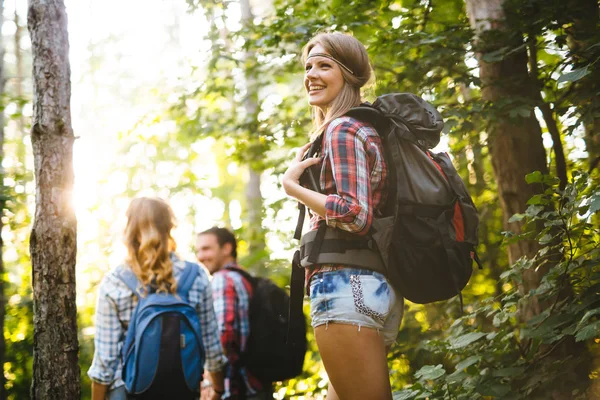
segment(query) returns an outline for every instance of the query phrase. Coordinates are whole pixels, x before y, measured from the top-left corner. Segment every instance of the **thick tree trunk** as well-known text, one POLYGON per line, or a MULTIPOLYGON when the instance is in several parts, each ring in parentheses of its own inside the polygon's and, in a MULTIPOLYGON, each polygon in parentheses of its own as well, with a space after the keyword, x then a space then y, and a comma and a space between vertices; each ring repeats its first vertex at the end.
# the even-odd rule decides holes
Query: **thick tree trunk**
MULTIPOLYGON (((516 99, 529 97, 531 85, 528 79, 527 62, 527 53, 523 51, 516 52, 497 62, 485 62, 483 56, 507 45, 515 48, 521 38, 504 30, 505 18, 503 8, 503 0, 466 0, 470 22, 478 37, 476 47, 479 51, 478 56, 483 99, 492 103, 496 112, 494 118, 489 121, 488 138, 488 145, 495 177, 497 182, 505 229, 520 233, 522 224, 518 222, 508 223, 509 218, 516 213, 524 213, 528 199, 541 188, 526 183, 525 175, 537 170, 547 174, 546 155, 542 140, 540 127, 531 108, 527 116, 510 117, 507 109, 500 110, 499 104, 516 99), (484 40, 493 34, 494 41, 484 40)), ((509 262, 512 264, 523 256, 532 257, 539 249, 537 242, 522 240, 510 245, 508 249, 509 262)), ((530 269, 523 275, 523 291, 528 292, 539 285, 540 273, 530 269)), ((526 320, 540 312, 540 307, 534 299, 523 311, 522 319, 526 320)))
MULTIPOLYGON (((4 246, 1 234, 3 227, 3 220, 5 205, 3 197, 0 201, 0 332, 4 332, 5 314, 6 308, 4 276, 4 267, 3 256, 4 246)), ((6 393, 4 372, 4 368, 6 349, 6 343, 3 335, 0 341, 0 365, 1 369, 0 378, 0 400, 6 400, 6 393)), ((0 111, 0 185, 4 185, 5 170, 2 165, 4 158, 4 112, 0 111)), ((4 44, 2 36, 0 34, 0 99, 5 99, 5 94, 4 44)), ((4 0, 0 0, 0 32, 1 32, 4 20, 3 16, 4 8, 4 0)), ((0 101, 0 110, 4 109, 4 100, 0 101)))
MULTIPOLYGON (((483 99, 492 103, 495 114, 489 122, 489 133, 488 145, 503 212, 503 221, 505 228, 518 233, 523 225, 519 222, 508 223, 508 219, 515 213, 524 213, 528 199, 543 188, 525 183, 524 175, 537 170, 547 174, 546 155, 541 136, 541 129, 531 107, 527 116, 510 117, 509 109, 499 109, 499 105, 521 98, 531 98, 536 86, 529 80, 527 68, 528 57, 526 51, 518 51, 506 56, 499 62, 486 62, 483 56, 504 47, 515 49, 522 43, 523 38, 519 32, 512 32, 507 29, 503 7, 504 0, 466 0, 470 22, 478 37, 477 47, 483 99)), ((558 400, 566 400, 572 398, 570 387, 578 380, 578 371, 565 371, 562 383, 547 391, 531 397, 558 400)), ((510 264, 525 256, 531 259, 539 249, 538 242, 521 240, 509 246, 508 252, 510 264)), ((522 277, 523 281, 519 288, 522 293, 528 293, 539 286, 541 277, 548 269, 548 264, 543 267, 525 270, 522 277)), ((533 296, 521 306, 521 320, 526 322, 541 312, 545 304, 538 304, 537 297, 533 296)), ((581 356, 585 349, 572 343, 566 342, 561 346, 552 349, 554 358, 563 360, 566 354, 576 357, 581 356)), ((519 104, 520 109, 533 102, 527 101, 519 104)))
POLYGON ((73 174, 72 159, 73 135, 70 112, 70 67, 68 57, 69 50, 66 9, 62 0, 29 0, 28 23, 32 44, 33 66, 33 115, 31 136, 34 158, 34 168, 36 180, 36 209, 30 244, 33 272, 34 318, 33 380, 31 394, 32 399, 55 400, 80 399, 80 373, 77 354, 78 347, 75 294, 76 222, 72 201, 73 174))
MULTIPOLYGON (((265 232, 262 226, 263 214, 263 200, 261 192, 261 172, 249 164, 249 178, 246 191, 246 208, 249 248, 250 255, 257 261, 262 258, 266 247, 265 238, 265 232)), ((254 54, 247 52, 244 55, 243 65, 245 66, 246 92, 247 91, 244 101, 244 107, 246 115, 246 119, 251 122, 248 127, 250 134, 258 134, 258 124, 257 120, 258 106, 258 90, 255 73, 253 69, 256 64, 256 58, 254 54)), ((247 25, 252 24, 253 18, 253 14, 249 0, 240 0, 242 15, 242 24, 247 25)))

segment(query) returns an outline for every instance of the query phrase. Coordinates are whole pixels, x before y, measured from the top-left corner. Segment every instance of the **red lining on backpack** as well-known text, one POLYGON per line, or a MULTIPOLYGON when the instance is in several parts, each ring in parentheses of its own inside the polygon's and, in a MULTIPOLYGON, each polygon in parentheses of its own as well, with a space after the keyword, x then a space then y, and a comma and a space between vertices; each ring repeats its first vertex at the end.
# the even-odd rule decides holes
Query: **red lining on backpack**
MULTIPOLYGON (((465 232, 463 214, 460 205, 458 201, 456 201, 454 207, 453 219, 452 221, 455 232, 457 242, 464 242, 464 238, 465 232)), ((448 178, 441 167, 434 159, 429 151, 426 151, 426 153, 436 167, 448 182, 448 178)))
POLYGON ((455 232, 457 242, 464 242, 464 235, 465 231, 464 226, 464 221, 462 211, 460 205, 457 200, 454 207, 453 224, 455 232))
POLYGON ((444 177, 447 181, 448 179, 446 175, 439 164, 436 162, 429 151, 426 151, 426 153, 427 155, 435 166, 440 172, 444 177))

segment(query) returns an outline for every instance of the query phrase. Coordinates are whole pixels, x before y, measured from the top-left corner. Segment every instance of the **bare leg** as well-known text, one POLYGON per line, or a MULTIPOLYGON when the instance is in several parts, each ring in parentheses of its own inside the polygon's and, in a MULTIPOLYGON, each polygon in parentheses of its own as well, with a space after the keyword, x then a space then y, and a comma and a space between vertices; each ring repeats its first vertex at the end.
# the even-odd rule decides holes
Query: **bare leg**
POLYGON ((330 383, 328 386, 328 390, 326 400, 340 400, 332 384, 330 383))
POLYGON ((328 400, 392 400, 386 354, 386 350, 382 336, 374 329, 363 327, 359 330, 358 326, 334 323, 326 325, 321 325, 315 328, 315 336, 320 353, 331 384, 328 393, 328 400))

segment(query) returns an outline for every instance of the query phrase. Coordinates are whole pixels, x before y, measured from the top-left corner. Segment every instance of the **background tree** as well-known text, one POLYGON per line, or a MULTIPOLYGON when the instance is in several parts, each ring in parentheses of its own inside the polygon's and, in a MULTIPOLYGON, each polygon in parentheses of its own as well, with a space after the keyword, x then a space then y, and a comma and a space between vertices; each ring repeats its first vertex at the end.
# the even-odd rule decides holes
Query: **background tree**
MULTIPOLYGON (((0 189, 0 232, 2 231, 4 223, 3 220, 6 203, 5 198, 7 194, 4 185, 5 172, 1 162, 4 160, 4 146, 5 138, 4 127, 5 123, 4 114, 4 107, 6 95, 5 92, 5 78, 4 55, 4 42, 2 37, 0 37, 0 189)), ((2 254, 4 245, 2 238, 0 234, 0 329, 4 333, 6 303, 5 290, 5 268, 2 254)), ((0 341, 0 365, 4 366, 6 349, 6 343, 3 335, 0 341)), ((5 377, 3 371, 0 377, 0 400, 6 399, 5 377)), ((0 0, 0 32, 3 25, 4 17, 4 1, 0 0)))
MULTIPOLYGON (((408 303, 398 340, 389 357, 395 399, 547 399, 567 388, 564 371, 574 371, 567 393, 575 400, 599 397, 596 377, 599 366, 598 217, 597 168, 590 177, 577 171, 588 170, 594 158, 589 125, 598 103, 595 93, 598 41, 595 2, 578 2, 506 0, 503 4, 504 21, 476 37, 464 0, 423 1, 379 0, 366 2, 278 0, 269 3, 249 1, 253 16, 243 21, 242 2, 196 1, 166 2, 146 0, 144 18, 133 21, 127 15, 137 12, 135 2, 78 0, 67 2, 71 23, 71 60, 73 67, 73 126, 84 133, 75 145, 78 233, 77 285, 82 399, 89 398, 87 372, 93 351, 95 287, 105 272, 123 259, 119 254, 122 216, 131 196, 157 195, 170 199, 177 216, 177 250, 190 259, 194 232, 224 221, 237 229, 242 260, 284 287, 289 279, 289 250, 298 245, 290 239, 296 216, 294 203, 287 200, 277 182, 295 148, 307 141, 311 118, 302 87, 301 48, 318 29, 350 32, 367 45, 377 80, 365 93, 367 101, 384 92, 409 91, 425 97, 443 113, 446 127, 440 150, 450 150, 453 161, 471 191, 481 216, 479 253, 484 265, 463 292, 466 307, 461 317, 458 300, 424 306, 408 303), (518 200, 522 211, 511 217, 503 206, 494 164, 511 160, 510 154, 493 153, 494 138, 491 134, 499 119, 508 126, 518 121, 538 125, 548 176, 540 172, 514 178, 535 196, 518 200), (247 228, 249 166, 260 172, 262 203, 255 227, 262 227, 267 249, 258 259, 249 258, 253 234, 247 228), (526 84, 516 88, 506 73, 491 84, 483 83, 480 61, 496 66, 513 66, 518 58, 518 78, 526 84), (510 263, 507 248, 522 240, 537 251, 510 263), (521 290, 524 275, 536 270, 539 283, 528 292, 521 290), (487 89, 510 92, 510 101, 483 98, 487 89), (520 311, 538 301, 539 316, 526 316, 520 311), (95 25, 104 15, 111 15, 112 24, 95 25), (588 351, 567 351, 573 342, 588 351)), ((29 137, 17 124, 29 125, 30 74, 17 72, 20 58, 28 70, 30 52, 26 41, 12 45, 23 32, 11 28, 13 2, 9 2, 5 30, 7 85, 5 156, 7 203, 4 229, 7 297, 5 337, 7 344, 5 370, 9 399, 27 399, 26 387, 31 383, 32 311, 30 279, 21 266, 29 264, 26 235, 33 206, 32 162, 16 154, 30 156, 29 137)), ((278 398, 322 399, 328 381, 315 347, 308 352, 304 375, 277 386, 278 398)))
POLYGON ((34 90, 33 105, 32 141, 37 189, 35 217, 30 241, 33 275, 34 317, 34 349, 32 395, 33 399, 75 399, 80 397, 80 383, 78 362, 77 315, 75 296, 76 224, 72 200, 73 175, 72 154, 74 136, 71 126, 70 103, 71 86, 70 81, 69 50, 66 9, 62 0, 50 2, 32 0, 29 4, 28 17, 28 27, 32 41, 34 90))

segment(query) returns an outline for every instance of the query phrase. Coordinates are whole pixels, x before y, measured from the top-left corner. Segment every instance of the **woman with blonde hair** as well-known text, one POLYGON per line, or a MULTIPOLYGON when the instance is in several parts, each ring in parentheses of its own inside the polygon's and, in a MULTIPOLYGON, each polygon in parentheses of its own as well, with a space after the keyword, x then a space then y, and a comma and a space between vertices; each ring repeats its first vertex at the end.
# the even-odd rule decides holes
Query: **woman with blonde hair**
MULTIPOLYGON (((300 150, 283 177, 282 182, 285 192, 307 206, 312 214, 310 224, 312 233, 324 224, 327 230, 360 237, 369 233, 374 216, 384 205, 387 194, 387 172, 381 140, 374 128, 367 123, 345 115, 351 108, 361 105, 361 89, 371 78, 371 68, 365 46, 352 36, 338 33, 321 33, 310 40, 303 50, 304 84, 313 113, 313 131, 310 142, 300 150), (299 181, 305 170, 314 166, 320 170, 316 180, 318 188, 306 188, 299 181), (310 146, 320 148, 320 157, 305 157, 310 146)), ((306 278, 311 304, 311 317, 317 343, 329 379, 328 400, 376 399, 392 399, 386 354, 397 335, 403 312, 403 298, 396 293, 384 275, 372 269, 343 262, 318 262, 306 266, 306 278)))
MULTIPOLYGON (((139 298, 143 298, 151 293, 169 293, 178 295, 178 280, 187 266, 197 272, 194 280, 187 280, 191 285, 186 293, 188 302, 196 311, 201 328, 203 344, 206 356, 205 367, 215 389, 212 398, 216 399, 220 398, 218 392, 223 392, 223 379, 222 370, 226 362, 221 347, 216 319, 212 303, 212 292, 206 272, 196 264, 183 261, 174 252, 177 246, 170 233, 174 225, 174 217, 170 207, 163 199, 143 197, 132 200, 126 214, 128 219, 124 239, 128 254, 124 264, 112 269, 103 279, 99 287, 95 320, 95 348, 93 361, 88 373, 92 381, 92 400, 120 400, 128 398, 121 374, 123 367, 120 357, 126 334, 139 298), (123 277, 133 274, 139 284, 137 293, 133 292, 123 277)), ((167 388, 172 394, 176 393, 174 388, 167 388)))

